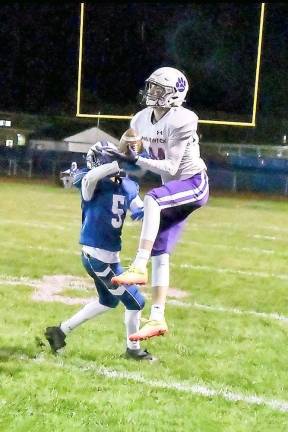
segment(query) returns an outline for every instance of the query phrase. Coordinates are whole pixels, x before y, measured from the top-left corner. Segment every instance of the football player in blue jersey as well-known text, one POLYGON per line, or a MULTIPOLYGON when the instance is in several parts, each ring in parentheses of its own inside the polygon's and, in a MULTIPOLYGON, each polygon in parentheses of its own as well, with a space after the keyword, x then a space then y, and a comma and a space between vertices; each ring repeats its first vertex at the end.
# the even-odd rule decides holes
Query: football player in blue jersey
POLYGON ((121 274, 123 270, 120 263, 119 253, 121 249, 121 235, 123 223, 128 209, 130 210, 132 219, 140 219, 143 215, 143 203, 139 195, 139 188, 136 182, 125 175, 121 176, 119 165, 105 152, 105 148, 116 148, 113 144, 106 141, 101 141, 93 145, 89 150, 86 157, 87 168, 77 170, 73 174, 73 184, 81 191, 82 223, 80 238, 80 243, 82 247, 82 262, 88 274, 93 278, 99 298, 83 307, 80 311, 58 326, 46 327, 45 336, 48 341, 53 352, 55 353, 66 345, 66 336, 75 328, 86 321, 114 308, 121 302, 125 305, 125 311, 126 341, 127 345, 125 357, 140 360, 154 360, 150 353, 140 348, 140 341, 129 341, 129 336, 139 330, 141 312, 145 303, 143 296, 140 292, 137 285, 116 286, 111 283, 112 277, 121 274))

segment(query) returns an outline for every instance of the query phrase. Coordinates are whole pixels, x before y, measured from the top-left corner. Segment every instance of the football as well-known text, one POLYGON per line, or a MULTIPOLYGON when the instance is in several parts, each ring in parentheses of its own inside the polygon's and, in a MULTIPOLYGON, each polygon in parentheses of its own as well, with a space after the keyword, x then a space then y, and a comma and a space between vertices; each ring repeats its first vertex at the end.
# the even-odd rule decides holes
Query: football
POLYGON ((127 154, 128 150, 128 146, 130 146, 136 153, 137 154, 141 153, 143 150, 143 144, 139 136, 135 130, 131 128, 129 128, 129 129, 125 131, 120 139, 119 147, 119 151, 122 153, 127 154))

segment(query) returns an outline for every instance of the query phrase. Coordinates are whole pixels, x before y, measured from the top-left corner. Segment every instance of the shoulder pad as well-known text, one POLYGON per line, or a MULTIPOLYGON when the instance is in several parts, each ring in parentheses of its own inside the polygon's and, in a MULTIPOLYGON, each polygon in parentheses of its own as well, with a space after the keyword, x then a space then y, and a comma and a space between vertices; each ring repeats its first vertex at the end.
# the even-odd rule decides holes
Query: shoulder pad
POLYGON ((171 111, 170 124, 171 126, 176 128, 180 128, 186 125, 191 124, 195 124, 197 127, 198 121, 198 116, 192 111, 186 108, 182 107, 176 107, 170 109, 174 111, 172 113, 171 111))
MULTIPOLYGON (((131 128, 135 128, 135 124, 138 120, 143 114, 144 113, 146 113, 147 116, 148 114, 151 110, 151 108, 149 107, 147 107, 145 108, 140 111, 139 111, 134 115, 133 116, 130 122, 130 126, 131 128)), ((137 131, 137 128, 136 129, 137 131)))

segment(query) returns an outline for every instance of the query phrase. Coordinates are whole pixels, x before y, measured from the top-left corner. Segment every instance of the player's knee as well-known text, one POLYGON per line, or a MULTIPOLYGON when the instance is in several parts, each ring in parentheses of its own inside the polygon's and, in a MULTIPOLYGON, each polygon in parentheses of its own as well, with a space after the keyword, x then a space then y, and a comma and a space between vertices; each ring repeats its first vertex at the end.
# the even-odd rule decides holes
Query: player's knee
POLYGON ((151 260, 152 260, 152 286, 169 286, 169 254, 166 253, 155 256, 153 256, 151 260))
POLYGON ((104 306, 111 308, 115 308, 117 307, 119 303, 119 299, 115 298, 117 297, 112 297, 106 298, 99 298, 99 303, 103 305, 104 306))
POLYGON ((125 291, 121 297, 122 302, 128 310, 141 310, 144 308, 145 304, 145 299, 136 286, 132 285, 133 286, 128 286, 125 291))
POLYGON ((138 294, 136 298, 136 301, 135 308, 131 309, 134 310, 142 310, 144 308, 145 304, 145 300, 144 296, 140 293, 138 291, 138 294))
POLYGON ((155 191, 152 189, 149 193, 144 196, 144 201, 143 199, 144 204, 144 208, 151 205, 155 207, 155 206, 159 207, 159 205, 157 201, 157 198, 153 191, 155 191))

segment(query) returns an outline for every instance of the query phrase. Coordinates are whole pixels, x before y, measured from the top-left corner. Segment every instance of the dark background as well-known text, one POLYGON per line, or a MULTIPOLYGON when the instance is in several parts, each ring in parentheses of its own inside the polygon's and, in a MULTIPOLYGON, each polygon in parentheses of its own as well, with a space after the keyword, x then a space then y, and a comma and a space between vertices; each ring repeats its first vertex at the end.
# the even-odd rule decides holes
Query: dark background
MULTIPOLYGON (((211 117, 231 120, 250 121, 251 119, 260 12, 261 3, 185 3, 163 2, 159 3, 131 2, 126 3, 98 2, 85 4, 83 80, 81 106, 81 112, 94 114, 100 111, 104 114, 131 114, 140 108, 136 106, 137 93, 145 78, 156 68, 162 66, 174 66, 183 70, 188 77, 191 89, 187 103, 202 119, 211 117)), ((32 3, 3 4, 0 9, 0 86, 1 90, 0 111, 13 111, 40 114, 75 115, 77 86, 79 35, 80 3, 32 3)), ((288 5, 282 3, 267 3, 264 27, 263 52, 260 79, 259 116, 272 116, 279 119, 286 119, 288 90, 286 83, 288 61, 287 54, 288 39, 287 20, 288 5)))
POLYGON ((89 112, 97 99, 97 106, 119 103, 118 111, 128 103, 133 111, 136 93, 150 73, 160 66, 174 66, 184 71, 190 82, 191 89, 188 95, 187 103, 199 111, 203 119, 207 111, 213 112, 222 111, 237 115, 246 115, 251 113, 255 75, 260 9, 259 4, 243 5, 221 3, 217 4, 166 4, 162 2, 149 5, 142 3, 116 6, 109 5, 101 8, 95 5, 85 7, 83 71, 83 84, 86 91, 82 111, 89 112))

